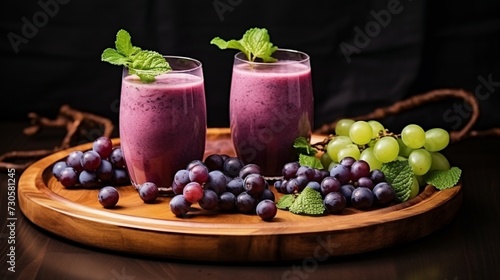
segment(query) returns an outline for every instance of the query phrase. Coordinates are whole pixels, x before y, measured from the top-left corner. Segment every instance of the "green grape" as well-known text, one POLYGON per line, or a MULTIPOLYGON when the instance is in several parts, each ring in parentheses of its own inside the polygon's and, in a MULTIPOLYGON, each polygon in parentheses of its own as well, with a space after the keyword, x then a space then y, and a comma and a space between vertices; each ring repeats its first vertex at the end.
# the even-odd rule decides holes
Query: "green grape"
POLYGON ((349 136, 354 144, 363 145, 369 143, 372 138, 372 134, 373 134, 371 125, 369 124, 365 121, 356 121, 356 122, 352 124, 349 130, 349 136))
POLYGON ((323 167, 326 168, 329 166, 332 161, 332 160, 328 154, 328 153, 324 152, 326 153, 323 153, 320 157, 320 161, 323 167))
POLYGON ((382 166, 382 162, 381 162, 374 156, 373 152, 373 148, 369 147, 370 148, 367 148, 361 152, 359 159, 362 160, 366 161, 369 165, 370 166, 370 170, 376 169, 380 169, 382 166))
POLYGON ((404 127, 401 133, 401 137, 404 144, 410 148, 415 149, 417 149, 423 147, 425 143, 426 137, 425 131, 419 126, 415 124, 411 124, 404 127))
POLYGON ((360 155, 360 151, 357 145, 353 144, 348 144, 339 150, 337 157, 339 162, 344 158, 347 157, 352 157, 357 160, 359 159, 360 155))
POLYGON ((414 149, 410 148, 404 144, 401 138, 399 138, 397 139, 399 146, 399 156, 401 156, 407 158, 414 149))
POLYGON ((349 136, 349 130, 351 126, 355 121, 351 119, 341 119, 337 121, 335 128, 335 133, 336 135, 349 136))
POLYGON ((426 174, 429 170, 431 166, 432 162, 432 158, 430 153, 427 150, 423 149, 416 149, 409 155, 408 160, 409 163, 412 168, 414 174, 417 175, 422 175, 426 174))
POLYGON ((416 175, 414 175, 417 180, 420 187, 422 187, 426 185, 427 185, 426 180, 425 182, 424 176, 416 175))
POLYGON ((419 192, 419 184, 418 180, 414 175, 413 180, 413 182, 411 187, 411 191, 410 194, 409 199, 413 198, 417 196, 419 192))
POLYGON ((369 123, 372 129, 372 139, 375 138, 377 138, 379 136, 379 132, 385 130, 384 126, 379 122, 374 120, 370 120, 369 122, 368 120, 368 125, 369 123))
POLYGON ((392 137, 388 136, 384 137, 383 137, 376 142, 373 148, 373 153, 377 160, 378 160, 383 163, 391 162, 391 161, 395 160, 398 156, 399 150, 399 146, 396 139, 392 137))
POLYGON ((429 171, 438 170, 446 170, 450 169, 450 164, 448 160, 444 155, 439 152, 430 152, 430 153, 432 160, 431 166, 429 170, 429 171))
POLYGON ((425 133, 425 142, 424 146, 427 150, 431 152, 435 152, 439 151, 443 149, 448 145, 450 140, 449 133, 445 130, 441 128, 434 128, 427 130, 425 133))
POLYGON ((336 136, 330 140, 327 146, 327 152, 331 159, 335 162, 339 162, 339 161, 337 156, 340 149, 347 145, 352 143, 351 139, 347 136, 336 136))

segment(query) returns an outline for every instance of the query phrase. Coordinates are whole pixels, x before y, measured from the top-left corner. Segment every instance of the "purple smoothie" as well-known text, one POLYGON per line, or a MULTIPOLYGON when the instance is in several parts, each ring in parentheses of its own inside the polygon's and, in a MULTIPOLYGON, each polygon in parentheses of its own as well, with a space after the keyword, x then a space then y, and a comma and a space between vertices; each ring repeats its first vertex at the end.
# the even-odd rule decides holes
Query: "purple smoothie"
POLYGON ((204 154, 206 134, 206 108, 203 78, 191 74, 181 73, 168 73, 156 77, 156 81, 149 84, 141 82, 135 75, 125 77, 122 82, 119 124, 121 146, 132 183, 136 186, 145 182, 154 182, 158 187, 170 188, 174 174, 177 170, 185 168, 190 161, 197 159, 201 160, 204 154))
POLYGON ((265 64, 251 65, 247 63, 235 64, 233 68, 230 102, 230 123, 233 143, 238 156, 244 163, 255 163, 261 167, 265 176, 280 176, 283 165, 288 162, 297 160, 297 154, 293 146, 294 140, 300 136, 310 139, 313 122, 313 96, 310 66, 295 62, 279 62, 274 64, 265 64))

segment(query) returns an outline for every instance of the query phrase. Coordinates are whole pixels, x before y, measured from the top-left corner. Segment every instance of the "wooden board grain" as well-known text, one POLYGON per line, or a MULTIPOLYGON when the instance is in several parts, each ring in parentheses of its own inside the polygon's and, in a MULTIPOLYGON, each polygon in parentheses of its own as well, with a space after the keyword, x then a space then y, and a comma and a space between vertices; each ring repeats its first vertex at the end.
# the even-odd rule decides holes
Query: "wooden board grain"
MULTIPOLYGON (((280 210, 273 221, 265 222, 255 215, 203 211, 195 206, 188 218, 177 218, 169 210, 168 197, 162 197, 154 204, 144 204, 132 186, 119 186, 120 200, 114 209, 104 209, 97 200, 98 189, 66 189, 52 176, 51 169, 54 163, 64 158, 73 150, 91 149, 91 144, 85 144, 55 153, 34 163, 21 176, 18 189, 20 207, 25 216, 35 224, 59 236, 93 247, 146 256, 202 261, 239 262, 243 261, 260 262, 295 260, 310 258, 323 259, 327 257, 362 253, 400 244, 426 236, 451 221, 461 206, 462 200, 461 185, 440 192, 429 185, 416 197, 408 201, 385 208, 362 211, 348 208, 340 215, 328 215, 317 217, 302 216, 280 210)), ((234 154, 228 128, 212 128, 208 130, 206 154, 217 153, 234 154)), ((323 136, 315 135, 312 142, 322 140, 323 136)), ((113 139, 114 145, 119 145, 119 139, 113 139)))

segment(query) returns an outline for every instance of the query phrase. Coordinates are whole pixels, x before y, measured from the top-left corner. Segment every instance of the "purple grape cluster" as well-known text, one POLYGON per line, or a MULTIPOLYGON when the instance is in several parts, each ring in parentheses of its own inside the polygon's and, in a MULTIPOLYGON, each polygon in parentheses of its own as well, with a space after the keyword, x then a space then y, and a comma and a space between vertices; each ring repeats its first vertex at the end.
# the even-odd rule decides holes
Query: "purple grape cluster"
POLYGON ((370 166, 365 160, 356 160, 351 157, 345 157, 329 171, 311 168, 312 167, 302 166, 297 162, 286 163, 283 167, 282 171, 283 179, 276 181, 274 185, 278 192, 286 194, 300 193, 305 187, 309 187, 321 193, 323 199, 323 203, 327 211, 333 214, 342 212, 346 207, 351 206, 358 209, 365 209, 375 206, 383 207, 388 205, 396 199, 395 191, 391 185, 385 181, 385 175, 381 170, 375 169, 370 171, 370 166))
POLYGON ((108 185, 117 186, 130 184, 129 176, 126 170, 124 158, 120 147, 114 147, 110 138, 102 136, 93 141, 92 149, 83 151, 79 150, 75 150, 69 153, 65 159, 55 163, 52 168, 52 174, 64 187, 69 188, 81 187, 82 188, 93 188, 108 185))
POLYGON ((275 216, 277 212, 274 193, 269 188, 268 183, 261 174, 261 170, 259 166, 255 164, 250 164, 244 165, 240 159, 222 154, 212 154, 206 157, 204 161, 196 160, 192 161, 185 169, 178 170, 175 174, 172 184, 172 188, 175 195, 170 201, 169 205, 172 212, 179 217, 184 217, 191 209, 192 204, 197 203, 203 210, 216 210, 226 212, 234 212, 248 214, 256 214, 266 221, 272 220, 275 216))

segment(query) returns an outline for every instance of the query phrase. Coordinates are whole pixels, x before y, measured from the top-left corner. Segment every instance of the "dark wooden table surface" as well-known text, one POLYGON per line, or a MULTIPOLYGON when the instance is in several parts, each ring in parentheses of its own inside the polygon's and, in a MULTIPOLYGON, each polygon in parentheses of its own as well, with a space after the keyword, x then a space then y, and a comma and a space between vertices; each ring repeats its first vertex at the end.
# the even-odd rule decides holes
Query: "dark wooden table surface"
MULTIPOLYGON (((294 279, 431 279, 452 280, 475 279, 500 279, 500 195, 500 138, 477 138, 450 145, 445 152, 452 164, 463 169, 464 200, 461 209, 451 223, 430 235, 409 243, 363 254, 332 258, 324 261, 305 260, 285 263, 251 264, 204 263, 162 259, 154 259, 131 255, 125 255, 91 248, 63 239, 43 230, 24 217, 16 203, 15 228, 12 233, 7 217, 8 185, 8 172, 0 172, 1 237, 0 242, 0 279, 114 279, 118 280, 159 279, 294 279), (15 272, 9 271, 11 256, 9 240, 15 240, 15 272)), ((60 131, 45 131, 34 137, 23 136, 22 129, 27 126, 28 122, 0 122, 0 153, 13 150, 24 150, 42 148, 52 148, 60 142, 64 133, 60 131)), ((17 182, 22 172, 16 172, 15 177, 17 182)))

